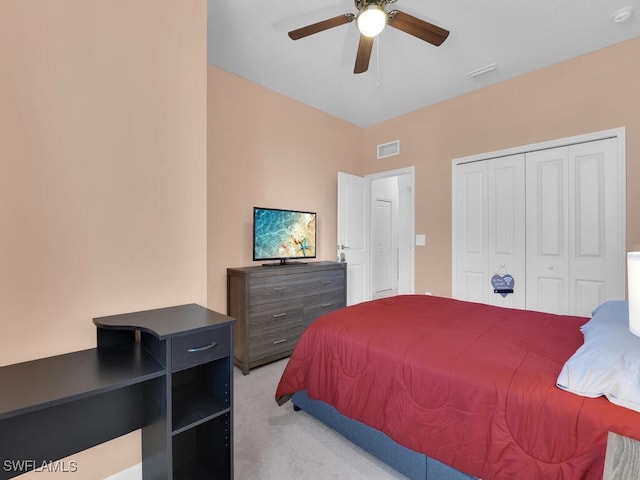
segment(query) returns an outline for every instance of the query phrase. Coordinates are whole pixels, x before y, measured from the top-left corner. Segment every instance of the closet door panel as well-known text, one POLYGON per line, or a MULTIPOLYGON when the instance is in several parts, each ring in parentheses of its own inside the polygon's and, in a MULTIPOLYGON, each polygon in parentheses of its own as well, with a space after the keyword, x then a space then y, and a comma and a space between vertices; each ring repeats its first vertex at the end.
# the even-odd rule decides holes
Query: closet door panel
MULTIPOLYGON (((567 299, 565 293, 567 289, 567 283, 566 279, 557 276, 549 275, 540 275, 536 278, 534 288, 537 296, 536 303, 532 305, 533 302, 527 299, 527 309, 553 313, 566 312, 567 299)), ((528 289, 532 290, 530 284, 528 289)))
POLYGON ((571 283, 573 290, 571 298, 574 302, 571 313, 580 316, 590 317, 594 309, 599 305, 613 297, 607 297, 607 286, 606 282, 586 279, 575 278, 571 283))
POLYGON ((487 236, 488 228, 486 199, 487 195, 487 169, 486 162, 477 162, 456 166, 454 206, 455 210, 454 233, 455 268, 454 275, 454 297, 465 300, 486 303, 488 294, 487 267, 487 236))
POLYGON ((513 278, 513 293, 506 294, 494 291, 492 285, 489 286, 489 292, 488 303, 501 306, 525 309, 525 196, 524 154, 518 154, 487 161, 488 167, 488 255, 489 275, 488 282, 495 275, 505 278, 508 276, 513 278))
POLYGON ((568 147, 560 147, 526 154, 526 303, 526 309, 557 313, 567 313, 569 305, 568 296, 569 291, 568 278, 569 263, 568 248, 568 214, 567 169, 568 147))
POLYGON ((624 298, 624 259, 620 249, 624 252, 624 241, 621 237, 623 214, 620 210, 618 196, 623 189, 621 181, 620 163, 617 159, 617 142, 613 138, 569 146, 569 197, 574 207, 571 211, 570 224, 573 235, 570 239, 571 263, 569 298, 569 312, 578 315, 590 316, 594 308, 607 300, 624 298))

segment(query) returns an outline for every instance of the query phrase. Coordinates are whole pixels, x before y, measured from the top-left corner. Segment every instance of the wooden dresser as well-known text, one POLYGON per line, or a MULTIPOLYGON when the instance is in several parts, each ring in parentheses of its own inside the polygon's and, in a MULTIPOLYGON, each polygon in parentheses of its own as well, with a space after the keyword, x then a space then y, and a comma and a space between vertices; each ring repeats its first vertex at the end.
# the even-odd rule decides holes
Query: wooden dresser
POLYGON ((246 376, 250 369, 290 355, 304 329, 318 316, 346 305, 346 264, 334 262, 313 262, 305 264, 291 264, 283 266, 257 266, 227 269, 227 314, 237 320, 234 326, 234 361, 246 376))

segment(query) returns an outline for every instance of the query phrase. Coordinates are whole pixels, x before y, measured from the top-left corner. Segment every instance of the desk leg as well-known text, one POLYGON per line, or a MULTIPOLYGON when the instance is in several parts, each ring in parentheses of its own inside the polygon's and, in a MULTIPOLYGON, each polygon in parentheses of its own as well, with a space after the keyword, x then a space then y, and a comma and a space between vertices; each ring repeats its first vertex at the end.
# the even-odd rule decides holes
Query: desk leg
POLYGON ((173 477, 169 474, 172 470, 171 455, 171 445, 170 441, 171 435, 167 412, 167 377, 161 377, 156 381, 146 383, 144 397, 144 425, 142 429, 142 460, 143 480, 166 480, 173 477))

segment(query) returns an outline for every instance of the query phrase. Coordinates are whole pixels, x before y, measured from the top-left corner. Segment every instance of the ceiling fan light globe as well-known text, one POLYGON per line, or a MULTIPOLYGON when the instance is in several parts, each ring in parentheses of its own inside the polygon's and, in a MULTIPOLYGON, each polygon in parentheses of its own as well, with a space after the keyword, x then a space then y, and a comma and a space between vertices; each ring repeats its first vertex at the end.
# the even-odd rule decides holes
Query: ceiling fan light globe
POLYGON ((387 13, 379 5, 370 5, 358 14, 356 21, 357 27, 361 34, 368 37, 375 37, 383 30, 387 23, 388 19, 387 13))

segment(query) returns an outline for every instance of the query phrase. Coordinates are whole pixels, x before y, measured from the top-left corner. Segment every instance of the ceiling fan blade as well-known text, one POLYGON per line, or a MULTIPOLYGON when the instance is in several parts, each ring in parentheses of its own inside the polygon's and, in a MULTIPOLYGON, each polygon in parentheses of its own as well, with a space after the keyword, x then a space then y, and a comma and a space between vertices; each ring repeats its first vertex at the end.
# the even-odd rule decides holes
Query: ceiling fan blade
POLYGON ((436 46, 440 46, 449 35, 449 31, 401 11, 395 10, 389 13, 389 25, 404 32, 423 40, 436 46))
POLYGON ((296 40, 332 28, 351 22, 355 19, 355 14, 347 13, 303 27, 289 32, 288 35, 291 39, 296 40))
POLYGON ((368 69, 369 63, 371 55, 374 39, 373 37, 368 37, 360 34, 360 39, 358 47, 356 59, 354 69, 354 74, 365 73, 368 69))

